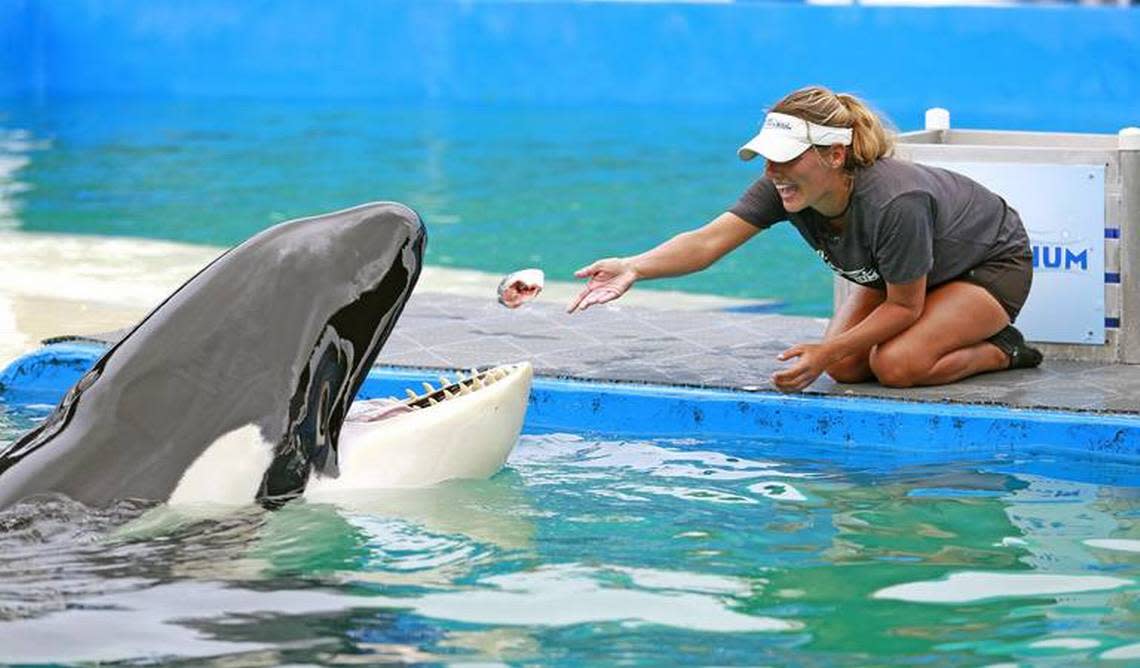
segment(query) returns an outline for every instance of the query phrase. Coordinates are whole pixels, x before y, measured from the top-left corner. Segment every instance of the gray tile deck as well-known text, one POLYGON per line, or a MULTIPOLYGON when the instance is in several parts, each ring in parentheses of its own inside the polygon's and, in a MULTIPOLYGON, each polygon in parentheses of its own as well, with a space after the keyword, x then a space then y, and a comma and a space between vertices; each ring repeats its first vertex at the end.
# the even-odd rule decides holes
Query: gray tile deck
MULTIPOLYGON (((780 365, 775 355, 796 342, 818 340, 826 323, 822 319, 719 311, 664 310, 618 305, 598 307, 570 316, 558 304, 534 302, 512 312, 487 299, 432 293, 417 293, 410 301, 378 361, 382 364, 448 369, 530 360, 541 376, 594 380, 711 387, 776 392, 768 378, 780 365)), ((1015 407, 1140 414, 1140 366, 1094 364, 1047 359, 1041 368, 986 374, 951 385, 926 388, 892 389, 872 383, 849 385, 822 378, 808 389, 811 394, 875 397, 915 401, 992 404, 1015 407)))

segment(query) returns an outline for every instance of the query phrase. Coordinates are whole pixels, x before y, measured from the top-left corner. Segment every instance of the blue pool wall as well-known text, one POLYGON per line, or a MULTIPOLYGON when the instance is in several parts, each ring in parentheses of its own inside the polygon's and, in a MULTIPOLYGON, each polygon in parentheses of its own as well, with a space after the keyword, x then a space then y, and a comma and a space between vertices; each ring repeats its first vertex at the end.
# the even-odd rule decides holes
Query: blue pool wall
POLYGON ((787 91, 812 82, 864 94, 906 130, 921 126, 921 111, 935 105, 952 109, 955 127, 1111 132, 1140 122, 1140 9, 1079 6, 945 7, 819 6, 783 2, 741 2, 721 4, 503 1, 499 0, 343 0, 321 4, 302 0, 5 0, 0 6, 0 97, 48 101, 72 96, 227 97, 377 100, 404 104, 671 105, 742 105, 759 111, 787 91))
MULTIPOLYGON (((560 432, 622 439, 673 438, 692 443, 714 438, 724 454, 746 457, 805 458, 875 471, 950 461, 1006 462, 1042 475, 1109 484, 1140 485, 1140 419, 1133 415, 1064 412, 957 404, 934 404, 874 399, 744 392, 724 390, 562 380, 538 377, 533 387, 523 432, 533 434, 560 432)), ((108 350, 103 344, 67 342, 49 345, 17 359, 0 372, 0 409, 42 415, 108 350)), ((360 390, 360 398, 403 396, 407 387, 420 388, 423 381, 436 382, 440 370, 377 367, 371 372, 360 390)))

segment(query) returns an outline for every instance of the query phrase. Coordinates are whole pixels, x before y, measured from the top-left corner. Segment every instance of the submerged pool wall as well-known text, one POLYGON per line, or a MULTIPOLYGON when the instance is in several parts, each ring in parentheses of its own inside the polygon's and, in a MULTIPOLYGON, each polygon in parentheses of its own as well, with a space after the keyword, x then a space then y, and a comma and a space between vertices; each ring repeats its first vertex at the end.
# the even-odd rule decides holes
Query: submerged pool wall
POLYGON ((30 37, 36 31, 33 27, 34 23, 30 15, 30 0, 7 0, 0 4, 0 94, 9 97, 27 95, 33 91, 34 71, 37 49, 30 37))
POLYGON ((347 0, 318 4, 300 0, 234 2, 230 0, 7 0, 0 4, 0 96, 49 100, 74 96, 246 96, 260 98, 356 98, 405 103, 713 105, 744 105, 759 111, 789 90, 813 82, 862 93, 906 128, 920 127, 922 110, 936 106, 954 109, 956 127, 1111 132, 1140 121, 1140 10, 1118 7, 1046 6, 914 8, 740 2, 727 4, 485 1, 477 0, 347 0))

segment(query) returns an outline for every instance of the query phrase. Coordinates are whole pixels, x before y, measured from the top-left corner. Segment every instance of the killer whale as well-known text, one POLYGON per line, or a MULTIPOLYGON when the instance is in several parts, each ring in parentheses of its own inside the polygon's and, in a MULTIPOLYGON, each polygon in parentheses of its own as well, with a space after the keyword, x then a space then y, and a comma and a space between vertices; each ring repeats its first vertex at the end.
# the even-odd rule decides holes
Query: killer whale
POLYGON ((121 497, 168 501, 187 473, 207 453, 239 449, 254 450, 263 466, 251 482, 250 497, 268 507, 302 494, 311 479, 338 478, 338 439, 349 407, 409 298, 420 273, 427 232, 418 214, 400 203, 376 202, 333 213, 281 223, 258 234, 217 258, 171 295, 118 342, 68 391, 58 406, 42 424, 0 452, 0 509, 37 492, 61 493, 89 505, 105 505, 121 497))

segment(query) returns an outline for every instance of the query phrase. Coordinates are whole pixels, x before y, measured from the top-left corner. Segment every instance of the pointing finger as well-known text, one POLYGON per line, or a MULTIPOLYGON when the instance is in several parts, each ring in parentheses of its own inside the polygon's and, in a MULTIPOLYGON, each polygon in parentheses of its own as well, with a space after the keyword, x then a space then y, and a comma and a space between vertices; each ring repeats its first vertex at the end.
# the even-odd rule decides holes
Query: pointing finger
POLYGON ((776 359, 783 361, 795 357, 797 357, 803 354, 803 348, 799 345, 795 345, 778 354, 776 359))
POLYGON ((574 276, 578 278, 584 278, 592 275, 598 271, 597 267, 598 261, 574 271, 574 276))
POLYGON ((572 314, 578 310, 583 300, 590 291, 588 287, 571 299, 565 311, 572 314))

